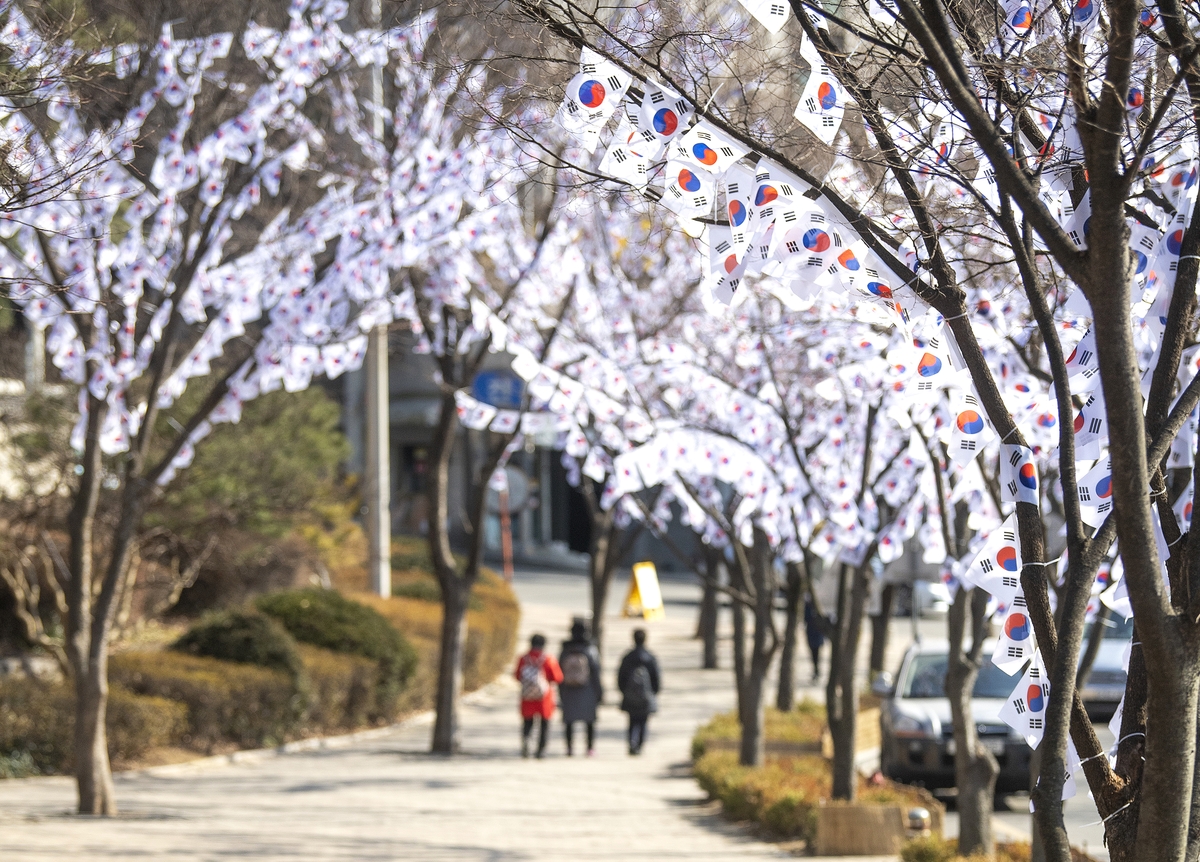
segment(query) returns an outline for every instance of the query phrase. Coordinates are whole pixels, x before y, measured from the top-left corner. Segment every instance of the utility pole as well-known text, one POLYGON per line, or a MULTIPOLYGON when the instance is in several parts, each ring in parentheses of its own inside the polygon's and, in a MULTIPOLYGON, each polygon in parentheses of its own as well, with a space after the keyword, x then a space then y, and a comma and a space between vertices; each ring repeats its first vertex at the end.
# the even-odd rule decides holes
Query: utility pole
MULTIPOLYGON (((364 474, 369 550, 369 578, 371 591, 385 598, 391 595, 390 547, 391 543, 390 490, 390 429, 388 337, 386 325, 378 325, 369 332, 368 342, 365 395, 366 431, 364 474)), ((374 138, 382 144, 384 133, 382 109, 383 105, 383 65, 372 65, 371 96, 374 138)), ((371 22, 378 33, 382 28, 382 0, 371 0, 371 22)))

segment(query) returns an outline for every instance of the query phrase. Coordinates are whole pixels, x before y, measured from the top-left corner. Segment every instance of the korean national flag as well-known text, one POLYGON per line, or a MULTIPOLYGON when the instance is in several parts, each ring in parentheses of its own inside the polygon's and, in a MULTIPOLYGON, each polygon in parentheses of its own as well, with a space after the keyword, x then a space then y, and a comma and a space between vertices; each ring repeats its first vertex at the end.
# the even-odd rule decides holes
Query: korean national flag
POLYGON ((1097 458, 1108 441, 1108 433, 1106 409, 1102 386, 1093 390, 1074 420, 1074 427, 1076 446, 1076 456, 1080 459, 1097 458))
POLYGON ((742 255, 749 246, 754 235, 757 222, 753 202, 755 187, 755 172, 751 169, 736 164, 724 175, 723 182, 725 194, 725 203, 730 233, 730 241, 737 254, 742 255))
POLYGON ((1036 642, 1023 591, 1019 589, 1008 607, 992 657, 993 664, 1007 674, 1014 674, 1032 658, 1035 651, 1036 642))
POLYGON ((620 131, 613 138, 599 166, 599 172, 624 182, 637 189, 643 189, 647 186, 650 161, 644 154, 640 154, 635 132, 622 135, 620 131))
POLYGON ((826 65, 812 41, 805 36, 801 48, 801 57, 810 65, 810 75, 793 116, 827 145, 832 144, 843 118, 847 99, 846 94, 830 68, 826 65))
POLYGON ((909 386, 909 391, 914 400, 928 402, 935 398, 939 390, 955 382, 957 378, 945 340, 944 332, 939 325, 932 335, 924 339, 914 339, 916 361, 909 386))
POLYGON ((1000 467, 1001 502, 1020 502, 1040 505, 1039 482, 1037 468, 1034 462, 1032 449, 1018 444, 1001 444, 1000 467))
POLYGON ((743 7, 772 34, 778 33, 789 20, 789 6, 786 0, 740 0, 743 7))
POLYGON ((690 103, 671 91, 647 81, 643 98, 637 112, 638 136, 640 140, 639 150, 648 158, 657 159, 668 144, 682 134, 692 120, 694 112, 690 103))
POLYGON ((769 223, 775 219, 777 210, 788 206, 798 197, 808 190, 809 186, 783 169, 762 158, 755 168, 755 187, 752 200, 758 222, 769 223))
POLYGON ((1020 577, 1022 562, 1014 513, 1003 524, 988 535, 980 551, 962 575, 962 580, 969 585, 982 588, 1006 606, 1011 605, 1020 588, 1020 577))
POLYGON ((777 215, 771 248, 771 256, 788 264, 789 268, 800 268, 809 270, 814 277, 823 272, 828 264, 846 249, 846 238, 840 226, 834 223, 818 206, 807 202, 782 209, 777 215))
POLYGON ((664 206, 679 215, 687 215, 706 214, 710 212, 716 196, 716 181, 712 175, 698 168, 691 161, 667 160, 663 175, 664 189, 661 201, 664 206))
POLYGON ((1077 488, 1082 520, 1091 527, 1098 528, 1106 520, 1112 509, 1112 483, 1111 458, 1106 456, 1096 462, 1094 466, 1077 481, 1077 488))
POLYGON ((748 152, 747 148, 721 132, 707 122, 699 121, 673 147, 674 157, 692 162, 695 167, 720 177, 748 152))
POLYGON ((998 714, 1000 719, 1020 734, 1032 748, 1037 748, 1044 734, 1046 712, 1050 690, 1049 680, 1039 651, 1035 651, 1032 660, 1018 684, 998 714))
POLYGON ((632 80, 626 72, 596 52, 585 47, 582 52, 579 72, 569 83, 562 103, 556 115, 556 121, 565 129, 574 135, 582 146, 590 152, 594 152, 599 140, 599 134, 624 96, 632 80))
POLYGON ((1065 363, 1068 372, 1070 387, 1073 394, 1079 394, 1090 391, 1099 383, 1099 378, 1094 331, 1089 329, 1075 347, 1067 358, 1065 363))
POLYGON ((968 392, 963 394, 954 421, 949 449, 949 456, 960 468, 967 466, 992 439, 994 435, 985 417, 983 410, 974 394, 968 392))
POLYGON ((745 248, 740 253, 733 242, 731 228, 723 225, 712 225, 707 228, 710 274, 706 282, 714 298, 723 304, 729 304, 741 282, 745 269, 745 248))

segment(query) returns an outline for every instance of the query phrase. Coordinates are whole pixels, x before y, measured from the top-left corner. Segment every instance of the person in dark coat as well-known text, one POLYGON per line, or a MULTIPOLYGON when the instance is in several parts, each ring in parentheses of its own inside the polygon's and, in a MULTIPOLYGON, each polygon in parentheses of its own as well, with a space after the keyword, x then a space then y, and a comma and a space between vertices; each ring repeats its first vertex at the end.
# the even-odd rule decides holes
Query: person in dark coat
POLYGON ((820 652, 825 640, 825 636, 821 626, 822 621, 816 610, 813 600, 810 596, 805 602, 804 618, 807 642, 811 653, 813 668, 812 683, 816 684, 820 678, 819 666, 820 652))
POLYGON ((582 621, 576 620, 572 626, 570 639, 563 644, 559 660, 564 678, 559 687, 559 695, 563 716, 567 754, 573 756, 573 731, 576 723, 583 722, 586 727, 587 756, 594 756, 595 724, 598 706, 603 697, 600 667, 599 652, 587 637, 586 627, 582 621))
POLYGON ((645 647, 646 634, 643 629, 633 631, 634 648, 623 657, 618 673, 618 687, 622 694, 621 710, 629 715, 628 742, 630 755, 638 755, 645 741, 649 715, 657 711, 657 698, 661 685, 661 678, 657 660, 645 647))

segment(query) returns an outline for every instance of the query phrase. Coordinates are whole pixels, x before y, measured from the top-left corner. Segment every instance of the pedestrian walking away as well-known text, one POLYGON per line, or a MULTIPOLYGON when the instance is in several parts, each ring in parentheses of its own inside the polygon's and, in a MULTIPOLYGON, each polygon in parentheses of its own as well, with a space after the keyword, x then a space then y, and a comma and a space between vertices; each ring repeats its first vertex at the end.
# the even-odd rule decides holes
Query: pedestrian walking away
POLYGON ((574 728, 576 723, 583 722, 586 728, 587 756, 594 756, 595 725, 598 705, 604 699, 600 671, 599 652, 587 637, 586 625, 577 619, 572 626, 570 639, 563 643, 559 661, 564 679, 558 688, 563 716, 567 756, 573 756, 574 728))
POLYGON ((555 698, 553 685, 561 682, 564 677, 557 661, 545 651, 546 638, 536 633, 531 639, 529 652, 519 658, 514 674, 520 685, 520 710, 523 721, 521 751, 522 757, 529 757, 530 738, 535 719, 540 721, 536 758, 543 758, 547 742, 549 722, 555 710, 555 698))
POLYGON ((812 681, 815 685, 820 679, 819 663, 821 649, 826 639, 821 625, 822 621, 811 596, 805 601, 804 617, 806 637, 812 658, 813 670, 812 681))
POLYGON ((646 738, 648 717, 657 711, 657 696, 661 687, 661 677, 657 660, 645 647, 646 635, 644 630, 638 629, 633 632, 634 648, 623 657, 618 673, 618 687, 622 694, 621 710, 626 712, 629 718, 628 741, 630 755, 639 755, 646 738))

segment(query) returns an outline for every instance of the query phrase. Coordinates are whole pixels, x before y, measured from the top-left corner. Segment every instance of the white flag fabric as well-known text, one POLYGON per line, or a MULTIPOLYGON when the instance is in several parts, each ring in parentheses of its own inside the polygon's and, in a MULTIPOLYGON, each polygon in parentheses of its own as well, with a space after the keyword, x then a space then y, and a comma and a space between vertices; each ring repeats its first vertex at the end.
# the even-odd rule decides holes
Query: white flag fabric
POLYGON ((673 148, 676 158, 691 162, 693 166, 720 177, 740 159, 747 154, 748 149, 707 122, 701 120, 685 133, 673 148))
POLYGON ((556 121, 566 130, 571 133, 588 152, 594 152, 599 140, 600 133, 623 98, 632 80, 625 71, 593 50, 585 47, 582 51, 579 72, 569 83, 562 103, 556 114, 556 121))
POLYGON ((999 718, 1025 738, 1030 747, 1036 749, 1040 743, 1044 734, 1046 710, 1050 692, 1049 680, 1045 670, 1040 651, 1035 651, 1032 659, 1020 681, 999 712, 999 718))
POLYGON ((1032 658, 1036 647, 1036 641, 1031 621, 1028 615, 1024 591, 1019 588, 1007 611, 992 657, 993 664, 1007 674, 1014 674, 1032 658))
POLYGON ((778 33, 789 20, 789 8, 787 3, 782 0, 740 0, 742 6, 772 34, 778 33))
POLYGON ((1082 519, 1088 526, 1100 527, 1111 512, 1112 502, 1111 458, 1106 456, 1098 461, 1088 472, 1078 479, 1077 487, 1082 519))
POLYGON ((806 36, 801 43, 800 56, 810 65, 810 74, 794 114, 795 118, 811 131, 825 144, 832 144, 843 119, 847 98, 842 86, 822 59, 816 47, 806 36))
POLYGON ((709 212, 716 197, 716 182, 713 175, 696 167, 692 161, 667 160, 663 174, 664 190, 661 203, 669 209, 679 215, 691 215, 709 212))
POLYGON ((972 461, 994 436, 976 396, 971 392, 963 393, 953 427, 949 451, 950 458, 960 467, 964 467, 972 461))
POLYGON ((989 534, 978 554, 960 578, 969 585, 983 588, 1005 606, 1011 605, 1020 587, 1020 576, 1022 561, 1016 527, 1016 518, 1014 513, 999 527, 989 534))
POLYGON ((1038 475, 1031 448, 1016 444, 1001 444, 1000 469, 1001 502, 1022 502, 1036 505, 1040 503, 1038 475))
POLYGON ((1095 387, 1074 420, 1074 427, 1076 438, 1076 458, 1098 458, 1102 449, 1108 440, 1108 427, 1105 402, 1102 387, 1095 387))
POLYGON ((1098 367, 1096 356, 1095 336, 1093 331, 1089 330, 1078 343, 1065 361, 1069 376, 1070 387, 1073 394, 1078 394, 1089 391, 1099 383, 1098 367))
POLYGON ((690 103, 675 93, 656 84, 647 82, 642 100, 637 113, 637 135, 640 140, 638 151, 649 158, 656 158, 661 155, 663 148, 684 131, 692 119, 694 111, 690 103))

